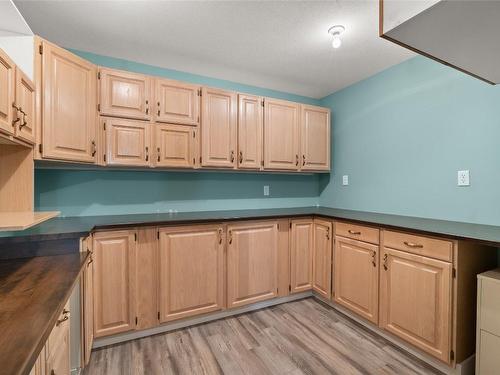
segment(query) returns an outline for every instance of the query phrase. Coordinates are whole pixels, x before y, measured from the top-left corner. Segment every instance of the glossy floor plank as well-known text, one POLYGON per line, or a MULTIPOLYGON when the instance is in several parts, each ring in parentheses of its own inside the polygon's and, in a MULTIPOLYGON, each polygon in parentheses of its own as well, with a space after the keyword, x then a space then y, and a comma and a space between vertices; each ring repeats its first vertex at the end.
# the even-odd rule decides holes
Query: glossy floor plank
POLYGON ((92 354, 91 361, 84 375, 187 374, 286 374, 290 375, 309 374, 437 374, 434 370, 414 357, 398 349, 384 339, 374 334, 342 315, 312 298, 308 298, 217 321, 95 350, 92 354))

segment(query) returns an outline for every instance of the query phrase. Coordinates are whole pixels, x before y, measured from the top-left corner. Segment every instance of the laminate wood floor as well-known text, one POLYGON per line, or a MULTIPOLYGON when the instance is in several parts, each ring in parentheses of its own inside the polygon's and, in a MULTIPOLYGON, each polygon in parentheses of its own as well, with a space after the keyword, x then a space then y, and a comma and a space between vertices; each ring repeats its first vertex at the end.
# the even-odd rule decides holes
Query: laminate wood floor
POLYGON ((195 374, 285 374, 291 375, 308 374, 429 374, 439 373, 416 358, 398 349, 386 340, 376 335, 329 307, 311 298, 307 298, 224 319, 95 350, 92 354, 90 363, 84 375, 195 374))

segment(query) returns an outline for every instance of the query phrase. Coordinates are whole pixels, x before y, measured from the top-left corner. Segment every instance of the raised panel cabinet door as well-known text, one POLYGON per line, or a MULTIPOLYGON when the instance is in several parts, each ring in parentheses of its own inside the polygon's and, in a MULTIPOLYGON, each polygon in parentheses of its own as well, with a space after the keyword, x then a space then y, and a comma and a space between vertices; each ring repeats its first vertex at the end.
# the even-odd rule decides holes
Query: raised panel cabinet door
POLYGON ((135 329, 135 249, 135 233, 131 231, 113 231, 111 232, 99 232, 94 235, 94 328, 94 335, 97 338, 135 329))
POLYGON ((379 246, 337 236, 335 237, 335 263, 334 267, 335 287, 335 301, 373 323, 378 324, 379 290, 379 284, 378 279, 379 271, 378 264, 379 246))
POLYGON ((228 308, 233 308, 277 297, 278 293, 278 223, 274 221, 255 222, 229 225, 227 229, 227 300, 228 308))
POLYGON ((299 150, 299 105, 295 103, 291 102, 265 98, 264 117, 264 169, 287 170, 296 170, 300 169, 299 150))
POLYGON ((332 266, 332 223, 324 220, 314 219, 314 230, 313 261, 313 277, 312 286, 314 291, 315 291, 325 298, 331 298, 332 266))
POLYGON ((173 320, 220 310, 224 308, 224 237, 222 225, 201 225, 195 226, 159 228, 160 278, 159 296, 160 306, 160 322, 165 322, 173 320))
POLYGON ((314 231, 313 219, 298 219, 291 221, 291 256, 290 260, 291 270, 290 274, 291 286, 291 292, 294 293, 312 289, 313 257, 314 231))
POLYGON ((301 105, 301 155, 300 166, 301 170, 309 170, 326 171, 330 169, 330 110, 326 108, 306 105, 301 105))
POLYGON ((201 140, 201 155, 202 159, 201 166, 206 167, 236 168, 236 164, 237 139, 237 93, 209 88, 202 88, 202 109, 201 140))
POLYGON ((107 165, 149 166, 151 163, 151 149, 150 142, 151 140, 150 129, 153 125, 147 122, 138 121, 115 118, 100 118, 105 130, 105 144, 106 142, 105 159, 107 165))
POLYGON ((96 159, 97 147, 96 139, 97 123, 96 89, 97 71, 96 66, 81 58, 63 49, 44 41, 43 45, 42 68, 43 104, 42 137, 42 157, 61 160, 94 163, 96 159))
POLYGON ((263 146, 262 138, 263 140, 263 98, 255 96, 239 94, 238 97, 238 168, 245 169, 261 169, 263 146))
POLYGON ((64 332, 58 337, 58 341, 55 346, 53 351, 47 356, 46 361, 46 373, 51 375, 64 374, 71 374, 70 353, 70 333, 69 324, 64 328, 64 332))
POLYGON ((191 125, 197 126, 200 122, 199 112, 200 108, 201 87, 196 85, 189 84, 172 80, 160 79, 155 79, 156 102, 157 110, 155 118, 157 122, 191 125))
POLYGON ((12 105, 15 99, 15 66, 13 62, 10 58, 4 51, 0 49, 0 132, 10 134, 14 133, 13 121, 14 113, 12 105))
POLYGON ((15 112, 16 116, 14 121, 15 125, 15 136, 29 143, 35 143, 35 117, 36 113, 35 109, 36 103, 36 96, 35 87, 32 81, 18 68, 16 68, 16 87, 15 91, 16 93, 15 98, 16 96, 15 104, 18 109, 15 112))
POLYGON ((151 117, 151 78, 145 75, 133 73, 125 71, 110 69, 99 67, 99 79, 100 83, 99 90, 99 102, 101 115, 143 120, 149 120, 151 117))
POLYGON ((451 363, 450 352, 451 348, 452 312, 451 306, 452 296, 452 264, 446 262, 387 248, 384 248, 381 260, 380 290, 381 294, 380 305, 380 327, 401 338, 431 355, 447 363, 451 363))
POLYGON ((156 132, 155 140, 156 144, 156 160, 155 165, 158 167, 173 167, 190 168, 194 167, 195 161, 195 128, 181 125, 159 124, 155 124, 156 132))

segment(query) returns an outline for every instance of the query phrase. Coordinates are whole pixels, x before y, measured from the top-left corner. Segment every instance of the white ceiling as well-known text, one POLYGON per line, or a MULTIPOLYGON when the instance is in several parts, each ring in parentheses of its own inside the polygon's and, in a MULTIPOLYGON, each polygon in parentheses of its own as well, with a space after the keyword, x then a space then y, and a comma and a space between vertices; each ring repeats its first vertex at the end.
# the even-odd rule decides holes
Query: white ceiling
POLYGON ((355 0, 321 1, 139 1, 52 1, 14 0, 33 32, 63 46, 159 66, 317 98, 320 98, 411 57, 412 53, 378 37, 378 0, 360 1, 355 0), (336 23, 346 26, 341 49, 332 49, 327 29, 336 23))

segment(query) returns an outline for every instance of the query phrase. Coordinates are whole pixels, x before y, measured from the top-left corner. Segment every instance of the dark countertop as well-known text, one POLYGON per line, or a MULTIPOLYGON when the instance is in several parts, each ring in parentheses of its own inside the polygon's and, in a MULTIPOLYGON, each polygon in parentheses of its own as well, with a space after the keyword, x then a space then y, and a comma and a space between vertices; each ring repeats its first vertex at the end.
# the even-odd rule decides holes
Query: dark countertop
POLYGON ((99 230, 137 226, 164 225, 256 219, 307 216, 313 215, 333 219, 345 220, 395 229, 407 229, 423 233, 457 239, 472 240, 495 246, 500 246, 500 226, 485 225, 387 214, 339 209, 323 207, 301 207, 295 208, 232 210, 168 213, 116 215, 55 218, 27 230, 16 232, 0 232, 0 244, 27 241, 36 241, 51 238, 64 238, 85 236, 93 230, 99 230))
POLYGON ((0 372, 5 375, 22 374, 28 374, 35 362, 59 316, 75 284, 87 258, 88 253, 75 253, 71 254, 7 260, 0 261, 0 372))

